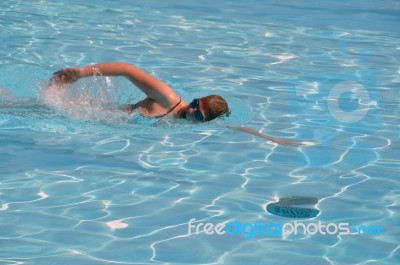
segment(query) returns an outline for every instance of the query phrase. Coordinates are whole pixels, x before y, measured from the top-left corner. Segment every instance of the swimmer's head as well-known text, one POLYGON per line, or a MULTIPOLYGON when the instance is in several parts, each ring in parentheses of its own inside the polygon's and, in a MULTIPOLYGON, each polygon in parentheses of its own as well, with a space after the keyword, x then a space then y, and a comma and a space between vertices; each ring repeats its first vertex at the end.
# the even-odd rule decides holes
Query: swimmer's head
POLYGON ((229 115, 229 110, 227 102, 219 95, 210 95, 208 96, 194 99, 187 107, 184 117, 189 120, 194 121, 201 122, 205 122, 210 121, 214 119, 223 115, 229 115))

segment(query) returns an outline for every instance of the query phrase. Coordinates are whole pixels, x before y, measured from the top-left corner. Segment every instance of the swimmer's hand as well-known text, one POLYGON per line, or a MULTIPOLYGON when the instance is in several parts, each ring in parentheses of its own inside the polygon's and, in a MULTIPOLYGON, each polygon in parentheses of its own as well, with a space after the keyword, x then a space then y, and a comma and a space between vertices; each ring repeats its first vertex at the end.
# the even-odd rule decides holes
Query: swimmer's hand
POLYGON ((67 84, 73 83, 77 81, 80 77, 80 75, 79 68, 65 68, 55 72, 54 72, 52 77, 50 80, 49 85, 54 85, 61 86, 67 84))

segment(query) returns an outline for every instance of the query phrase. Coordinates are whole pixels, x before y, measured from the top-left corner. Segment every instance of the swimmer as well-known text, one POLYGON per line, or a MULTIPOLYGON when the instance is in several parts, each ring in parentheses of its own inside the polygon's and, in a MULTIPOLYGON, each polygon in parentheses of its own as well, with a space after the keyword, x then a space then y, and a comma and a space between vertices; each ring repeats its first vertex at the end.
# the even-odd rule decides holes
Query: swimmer
POLYGON ((63 85, 75 82, 81 78, 88 77, 99 74, 103 76, 121 76, 125 77, 129 80, 148 97, 134 104, 123 105, 119 110, 129 113, 135 111, 146 117, 160 118, 167 116, 186 119, 193 122, 206 122, 225 115, 229 115, 229 110, 227 102, 220 95, 211 95, 204 97, 193 99, 191 103, 187 104, 178 94, 165 83, 133 65, 122 62, 108 62, 82 67, 61 69, 53 74, 50 84, 63 85))
MULTIPOLYGON (((83 67, 69 68, 62 69, 54 73, 50 81, 50 85, 54 85, 62 87, 67 84, 73 83, 77 81, 81 78, 89 77, 94 75, 111 76, 122 76, 127 78, 148 97, 134 104, 123 105, 120 110, 127 113, 137 112, 144 116, 158 118, 168 116, 176 118, 186 119, 193 122, 208 122, 218 117, 227 116, 230 112, 227 102, 220 95, 211 95, 204 97, 193 99, 191 103, 187 104, 179 95, 164 82, 152 76, 141 69, 128 63, 120 62, 106 62, 83 67)), ((310 145, 310 142, 298 141, 277 138, 263 134, 253 129, 241 126, 228 126, 229 129, 245 132, 268 140, 279 144, 290 145, 310 145)))

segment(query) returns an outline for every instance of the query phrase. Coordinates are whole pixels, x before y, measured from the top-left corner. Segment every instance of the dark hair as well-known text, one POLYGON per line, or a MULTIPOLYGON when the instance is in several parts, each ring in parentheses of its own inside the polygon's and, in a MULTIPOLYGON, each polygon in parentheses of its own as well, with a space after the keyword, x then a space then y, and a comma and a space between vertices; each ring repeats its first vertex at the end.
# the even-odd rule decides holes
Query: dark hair
POLYGON ((203 110, 205 114, 204 121, 209 121, 214 119, 220 116, 225 114, 229 115, 229 110, 227 102, 221 96, 217 95, 211 95, 204 97, 200 98, 202 106, 203 106, 203 110))

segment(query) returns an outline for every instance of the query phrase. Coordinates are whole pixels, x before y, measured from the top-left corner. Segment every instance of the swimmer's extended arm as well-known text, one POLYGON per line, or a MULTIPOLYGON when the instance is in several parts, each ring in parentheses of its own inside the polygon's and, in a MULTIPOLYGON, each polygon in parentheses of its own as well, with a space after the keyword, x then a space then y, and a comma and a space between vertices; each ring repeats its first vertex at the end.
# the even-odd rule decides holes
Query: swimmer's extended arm
POLYGON ((66 68, 54 73, 53 80, 63 83, 71 83, 76 81, 81 78, 92 76, 98 73, 105 76, 123 76, 127 78, 150 98, 159 103, 167 108, 175 104, 179 98, 176 94, 167 84, 145 72, 139 68, 124 62, 109 62, 105 63, 101 63, 93 65, 76 68, 66 68))
POLYGON ((306 141, 298 141, 286 139, 272 137, 265 134, 259 132, 253 129, 247 127, 239 126, 228 126, 230 129, 244 132, 263 138, 274 142, 279 144, 288 145, 313 145, 314 143, 306 141))

